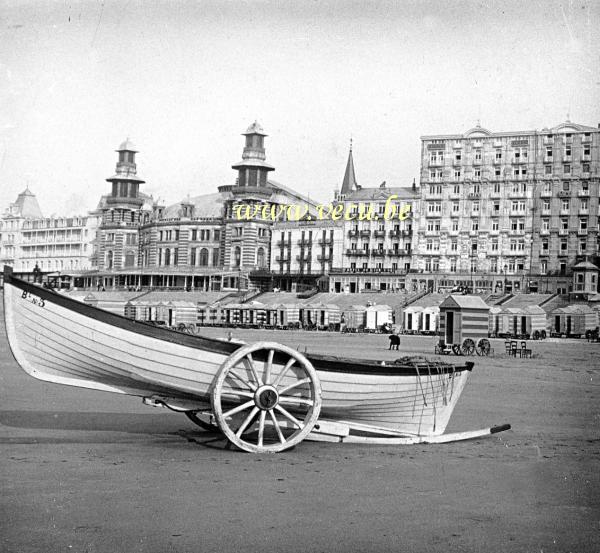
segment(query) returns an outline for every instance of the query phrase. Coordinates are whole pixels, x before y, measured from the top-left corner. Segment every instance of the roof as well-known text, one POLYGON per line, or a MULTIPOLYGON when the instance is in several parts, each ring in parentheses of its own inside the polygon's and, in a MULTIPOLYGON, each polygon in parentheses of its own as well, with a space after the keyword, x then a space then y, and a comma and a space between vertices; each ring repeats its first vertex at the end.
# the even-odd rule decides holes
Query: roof
POLYGON ((348 194, 357 189, 357 185, 353 161, 352 151, 352 147, 350 147, 346 168, 341 189, 341 194, 348 194))
POLYGON ((174 291, 171 290, 167 291, 152 291, 143 296, 143 300, 151 302, 155 301, 158 302, 163 301, 168 302, 179 301, 209 304, 213 304, 229 294, 228 292, 189 291, 174 291))
POLYGON ((597 266, 592 263, 588 261, 583 261, 573 266, 573 270, 580 269, 585 269, 598 271, 600 270, 597 266))
POLYGON ((182 204, 193 205, 194 207, 193 218, 222 218, 225 201, 227 197, 227 193, 218 193, 201 195, 191 198, 187 198, 175 204, 170 205, 163 210, 162 219, 178 218, 181 217, 182 204))
POLYGON ((470 295, 450 295, 440 304, 440 308, 449 308, 476 309, 489 311, 489 306, 484 302, 480 296, 470 295))
POLYGON ((27 188, 19 194, 15 203, 11 205, 10 211, 12 215, 16 215, 28 219, 32 219, 43 218, 43 216, 35 195, 27 188))
POLYGON ((254 134, 258 134, 264 136, 268 136, 264 131, 261 125, 255 120, 247 129, 245 133, 241 133, 244 135, 254 134))
POLYGON ((118 152, 121 151, 129 151, 136 152, 137 154, 138 151, 132 141, 128 138, 126 140, 121 143, 116 151, 118 152))
POLYGON ((418 192, 414 191, 411 187, 372 187, 368 188, 361 188, 346 195, 345 201, 366 201, 387 200, 390 196, 395 195, 400 199, 413 200, 418 199, 418 192))

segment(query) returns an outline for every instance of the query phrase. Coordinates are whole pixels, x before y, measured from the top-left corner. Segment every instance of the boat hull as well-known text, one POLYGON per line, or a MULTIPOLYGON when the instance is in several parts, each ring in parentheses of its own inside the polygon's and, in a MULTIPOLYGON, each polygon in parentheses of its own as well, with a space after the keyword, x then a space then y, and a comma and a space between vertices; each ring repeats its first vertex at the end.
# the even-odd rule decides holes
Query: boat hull
MULTIPOLYGON (((5 275, 4 297, 6 326, 9 343, 18 364, 31 376, 46 381, 144 397, 161 396, 181 402, 209 403, 213 383, 221 365, 240 345, 228 341, 194 336, 158 328, 97 309, 53 292, 5 275)), ((412 435, 438 435, 443 433, 466 382, 472 365, 457 367, 437 364, 394 366, 314 355, 308 357, 317 371, 322 389, 321 418, 377 426, 412 435)), ((275 358, 273 374, 281 370, 284 362, 275 358)))

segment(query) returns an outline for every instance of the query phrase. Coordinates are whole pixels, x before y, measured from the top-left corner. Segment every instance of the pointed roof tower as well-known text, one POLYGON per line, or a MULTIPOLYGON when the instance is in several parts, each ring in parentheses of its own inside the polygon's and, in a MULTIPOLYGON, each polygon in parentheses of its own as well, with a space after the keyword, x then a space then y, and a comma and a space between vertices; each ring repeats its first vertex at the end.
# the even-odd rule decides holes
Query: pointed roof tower
POLYGON ((352 138, 350 141, 350 148, 344 177, 340 193, 342 195, 346 195, 352 192, 357 189, 357 185, 353 161, 352 148, 352 138))
POLYGON ((18 195, 16 202, 10 205, 9 214, 11 215, 28 219, 42 218, 43 216, 36 197, 29 189, 27 184, 26 189, 18 195))

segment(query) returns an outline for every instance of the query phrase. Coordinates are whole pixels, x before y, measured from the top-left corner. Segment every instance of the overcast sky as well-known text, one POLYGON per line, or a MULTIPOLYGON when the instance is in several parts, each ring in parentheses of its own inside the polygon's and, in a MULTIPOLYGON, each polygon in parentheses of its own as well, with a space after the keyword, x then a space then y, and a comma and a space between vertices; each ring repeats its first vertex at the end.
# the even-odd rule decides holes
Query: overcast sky
POLYGON ((351 135, 358 183, 362 186, 409 185, 419 172, 421 135, 463 133, 477 123, 493 131, 536 129, 553 126, 565 120, 596 126, 600 121, 600 2, 594 0, 493 2, 489 1, 243 1, 54 1, 0 1, 0 211, 4 210, 28 184, 45 214, 85 213, 110 189, 105 179, 114 173, 117 146, 128 136, 138 146, 138 171, 147 182, 141 188, 170 204, 185 197, 214 192, 218 185, 235 182, 231 165, 240 160, 245 128, 257 118, 267 133, 267 159, 276 169, 271 178, 321 201, 330 200, 343 177, 351 135))

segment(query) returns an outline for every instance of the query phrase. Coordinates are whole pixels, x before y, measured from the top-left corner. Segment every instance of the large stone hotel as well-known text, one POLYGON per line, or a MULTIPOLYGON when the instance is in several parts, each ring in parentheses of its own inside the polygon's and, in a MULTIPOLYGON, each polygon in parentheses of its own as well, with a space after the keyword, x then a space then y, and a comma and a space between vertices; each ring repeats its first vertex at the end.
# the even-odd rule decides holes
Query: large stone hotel
POLYGON ((319 206, 304 195, 271 179, 274 167, 266 161, 265 133, 257 122, 247 128, 241 160, 233 165, 232 183, 215 187, 215 192, 191 197, 169 206, 160 205, 143 192, 145 182, 137 171, 136 148, 128 139, 118 147, 115 173, 106 179, 108 192, 93 211, 81 217, 44 218, 33 193, 27 188, 0 218, 0 263, 12 265, 17 272, 30 277, 36 267, 43 273, 59 273, 79 287, 117 288, 254 289, 300 290, 315 287, 333 292, 420 290, 445 291, 463 287, 484 293, 530 292, 567 293, 572 291, 572 268, 582 260, 598 263, 600 151, 600 129, 568 122, 538 131, 492 132, 479 125, 463 134, 422 136, 420 182, 405 187, 361 186, 356 178, 352 145, 339 187, 332 186, 329 210, 339 207, 350 217, 317 218, 319 206), (300 220, 241 219, 235 214, 241 205, 257 211, 285 205, 302 205, 307 215, 300 220), (373 218, 359 217, 367 209, 373 210, 373 218), (391 208, 396 217, 383 216, 391 208))

